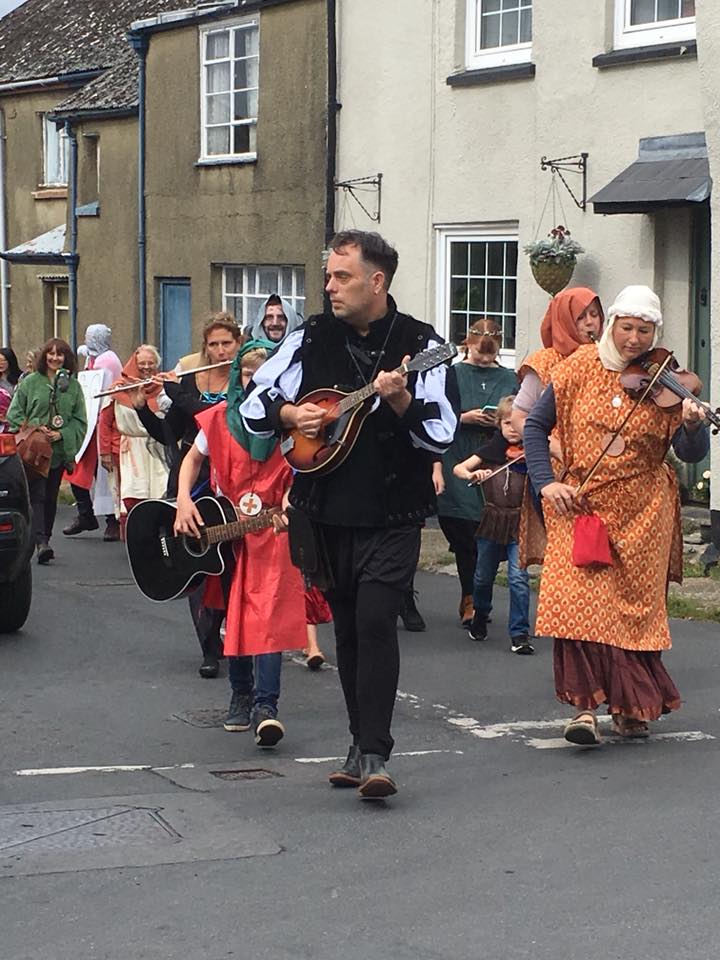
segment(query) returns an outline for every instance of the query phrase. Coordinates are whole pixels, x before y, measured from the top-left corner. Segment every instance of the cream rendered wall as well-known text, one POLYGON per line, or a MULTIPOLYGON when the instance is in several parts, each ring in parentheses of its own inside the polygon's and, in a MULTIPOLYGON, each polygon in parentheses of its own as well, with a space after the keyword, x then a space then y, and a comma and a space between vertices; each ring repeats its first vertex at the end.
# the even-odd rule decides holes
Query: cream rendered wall
MULTIPOLYGON (((612 49, 612 0, 594 3, 563 0, 535 4, 532 59, 537 68, 535 79, 469 87, 449 87, 445 78, 463 69, 465 0, 339 0, 340 101, 338 180, 382 171, 382 219, 377 229, 398 246, 401 264, 393 291, 400 307, 445 328, 445 318, 436 315, 436 248, 432 225, 518 221, 520 247, 551 229, 550 213, 538 224, 551 177, 540 169, 540 159, 589 152, 588 194, 594 193, 637 158, 638 138, 704 130, 697 60, 637 64, 600 71, 591 65, 592 56, 612 49)), ((665 301, 666 339, 683 359, 688 341, 689 220, 687 214, 596 216, 591 207, 583 214, 566 193, 561 196, 571 231, 589 252, 580 261, 572 282, 597 288, 606 306, 627 283, 653 284, 665 301)), ((523 253, 519 254, 517 360, 539 343, 538 329, 548 298, 535 284, 523 253)), ((374 227, 360 209, 339 195, 337 226, 374 227)), ((572 185, 579 188, 579 177, 569 176, 572 185)))
MULTIPOLYGON (((711 403, 714 408, 720 407, 720 199, 717 188, 720 183, 720 6, 716 0, 696 0, 696 8, 699 42, 701 93, 710 164, 710 172, 716 186, 711 197, 712 244, 711 281, 711 403)), ((711 510, 720 511, 720 436, 711 440, 711 510)))

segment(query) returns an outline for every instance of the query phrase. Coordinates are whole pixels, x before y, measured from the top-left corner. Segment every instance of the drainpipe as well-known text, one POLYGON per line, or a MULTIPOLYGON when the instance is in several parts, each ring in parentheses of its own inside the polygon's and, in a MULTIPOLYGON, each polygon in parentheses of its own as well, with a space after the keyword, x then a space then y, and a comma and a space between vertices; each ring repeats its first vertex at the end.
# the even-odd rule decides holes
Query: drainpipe
POLYGON ((146 288, 147 266, 146 241, 146 63, 148 48, 148 38, 143 34, 129 33, 128 38, 138 57, 139 63, 139 74, 138 93, 139 99, 138 128, 138 274, 139 296, 139 342, 144 343, 147 339, 147 293, 146 288))
POLYGON ((70 229, 69 254, 67 258, 68 268, 69 309, 71 336, 71 344, 72 350, 77 351, 77 278, 78 256, 78 224, 77 209, 78 187, 78 145, 76 133, 71 122, 66 120, 64 127, 70 148, 70 162, 69 181, 70 229))
POLYGON ((336 0, 327 0, 327 137, 326 182, 325 239, 325 246, 329 243, 335 231, 335 195, 337 135, 337 113, 341 106, 337 101, 337 46, 336 23, 337 19, 336 0))
MULTIPOLYGON (((4 109, 0 107, 0 250, 5 251, 7 247, 6 198, 5 168, 6 162, 6 138, 5 115, 4 109)), ((0 259, 0 309, 2 346, 10 347, 9 300, 9 263, 4 259, 0 259)))

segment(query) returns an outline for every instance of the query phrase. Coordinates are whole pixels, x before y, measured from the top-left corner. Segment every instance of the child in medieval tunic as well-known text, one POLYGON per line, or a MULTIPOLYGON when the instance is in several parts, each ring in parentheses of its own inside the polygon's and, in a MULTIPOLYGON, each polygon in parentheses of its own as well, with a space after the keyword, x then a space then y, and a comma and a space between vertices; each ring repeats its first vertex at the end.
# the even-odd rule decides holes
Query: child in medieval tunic
MULTIPOLYGON (((234 571, 223 583, 226 616, 225 651, 232 694, 224 729, 233 732, 254 728, 257 746, 274 747, 284 735, 284 725, 277 719, 282 650, 302 649, 306 642, 304 590, 301 574, 291 563, 288 539, 283 533, 286 523, 284 516, 274 516, 273 526, 250 533, 234 543, 234 571)), ((190 494, 205 457, 209 457, 211 482, 215 493, 231 499, 240 519, 256 516, 262 511, 283 507, 292 479, 292 471, 279 450, 277 438, 263 438, 248 434, 238 412, 247 384, 274 346, 271 342, 250 340, 239 350, 231 372, 227 399, 195 416, 200 430, 179 471, 175 533, 198 537, 203 522, 190 494)), ((214 608, 219 602, 208 597, 203 603, 214 608)))
POLYGON ((496 417, 498 429, 474 454, 454 467, 455 476, 471 484, 483 483, 485 503, 476 533, 477 559, 473 584, 474 615, 469 630, 470 639, 479 641, 487 639, 487 622, 492 609, 493 587, 500 561, 507 559, 510 605, 508 621, 511 651, 524 655, 535 653, 529 635, 529 580, 527 571, 519 566, 518 547, 518 527, 526 475, 525 464, 510 462, 520 456, 514 448, 520 442, 520 436, 510 423, 514 397, 508 396, 499 400, 496 417))
POLYGON ((556 697, 579 711, 565 728, 565 739, 574 744, 591 745, 601 742, 595 711, 604 702, 613 718, 614 732, 625 737, 648 737, 648 722, 680 706, 680 695, 660 658, 671 645, 666 606, 667 584, 682 577, 682 545, 677 477, 665 459, 671 445, 681 460, 699 462, 709 448, 704 409, 689 398, 667 413, 648 400, 636 407, 622 386, 621 375, 625 368, 657 343, 662 326, 661 304, 655 293, 643 285, 624 288, 608 311, 608 324, 598 344, 581 347, 553 370, 551 381, 525 422, 524 439, 529 474, 536 491, 541 495, 548 539, 535 628, 544 635, 553 636, 556 697), (591 514, 592 530, 606 529, 604 556, 578 557, 585 541, 574 534, 579 513, 591 514), (549 457, 549 436, 555 429, 568 472, 567 483, 555 480, 549 457))

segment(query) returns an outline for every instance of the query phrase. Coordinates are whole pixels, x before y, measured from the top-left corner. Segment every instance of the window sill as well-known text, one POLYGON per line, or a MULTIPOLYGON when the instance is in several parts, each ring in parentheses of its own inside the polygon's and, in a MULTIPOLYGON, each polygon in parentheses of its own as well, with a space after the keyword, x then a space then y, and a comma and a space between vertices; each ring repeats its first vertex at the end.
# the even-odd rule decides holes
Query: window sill
POLYGON ((697 41, 692 41, 663 44, 651 45, 626 49, 619 49, 595 56, 592 60, 592 65, 598 69, 602 69, 670 59, 697 59, 697 41))
POLYGON ((257 163, 257 154, 248 154, 243 156, 231 157, 216 157, 200 158, 194 165, 198 167, 228 165, 244 165, 257 163))
POLYGON ((76 208, 76 217, 100 217, 100 204, 98 200, 85 204, 76 208))
POLYGON ((446 83, 452 87, 464 87, 493 84, 534 78, 536 70, 535 63, 516 64, 469 70, 446 77, 446 83))
POLYGON ((66 186, 50 187, 41 186, 37 190, 32 192, 33 199, 38 200, 44 200, 67 199, 68 194, 68 190, 66 186))

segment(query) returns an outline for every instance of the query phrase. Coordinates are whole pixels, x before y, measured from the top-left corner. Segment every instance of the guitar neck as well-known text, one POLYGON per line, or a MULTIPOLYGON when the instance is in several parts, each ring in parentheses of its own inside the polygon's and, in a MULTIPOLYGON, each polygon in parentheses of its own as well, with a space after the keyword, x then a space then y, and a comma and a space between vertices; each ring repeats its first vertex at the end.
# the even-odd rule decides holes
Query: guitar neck
POLYGON ((276 509, 265 511, 256 516, 247 519, 209 527, 202 532, 208 542, 214 544, 240 539, 249 533, 255 532, 272 526, 274 516, 280 511, 276 509))
POLYGON ((337 414, 341 415, 359 405, 377 392, 373 383, 370 383, 348 395, 337 403, 337 414))

